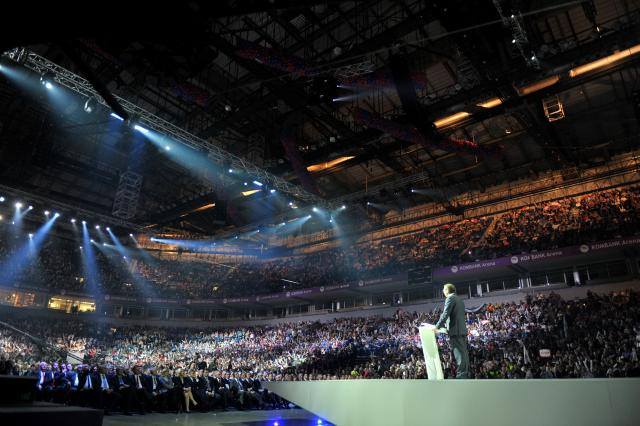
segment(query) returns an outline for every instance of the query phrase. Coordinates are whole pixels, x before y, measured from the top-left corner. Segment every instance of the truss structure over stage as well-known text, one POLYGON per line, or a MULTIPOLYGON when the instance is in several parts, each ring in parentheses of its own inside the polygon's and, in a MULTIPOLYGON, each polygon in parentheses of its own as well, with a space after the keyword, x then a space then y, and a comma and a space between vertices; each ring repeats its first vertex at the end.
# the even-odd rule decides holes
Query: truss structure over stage
MULTIPOLYGON (((211 160, 223 167, 228 167, 242 172, 256 180, 282 193, 288 194, 297 200, 316 205, 330 208, 329 203, 322 198, 305 190, 299 186, 293 184, 258 167, 242 157, 235 155, 161 118, 125 99, 113 94, 115 98, 129 115, 135 119, 135 123, 154 131, 170 137, 183 144, 197 151, 206 153, 211 160)), ((93 87, 89 81, 44 57, 24 48, 17 48, 6 52, 2 55, 40 74, 51 73, 55 81, 59 84, 87 98, 93 98, 99 103, 109 108, 106 102, 93 87)))

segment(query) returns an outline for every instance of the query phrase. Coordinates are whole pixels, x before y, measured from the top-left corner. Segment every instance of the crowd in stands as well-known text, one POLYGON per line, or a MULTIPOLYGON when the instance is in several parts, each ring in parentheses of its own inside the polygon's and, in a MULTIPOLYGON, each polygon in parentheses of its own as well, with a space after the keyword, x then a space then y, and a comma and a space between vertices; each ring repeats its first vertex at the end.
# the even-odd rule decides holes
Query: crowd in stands
MULTIPOLYGON (((46 400, 97 406, 109 410, 118 407, 121 411, 178 410, 223 408, 233 406, 239 409, 286 406, 286 402, 265 391, 263 381, 390 378, 425 378, 426 374, 417 328, 423 322, 434 323, 441 312, 413 313, 398 310, 393 317, 340 318, 324 322, 292 322, 266 326, 214 329, 193 329, 140 326, 121 326, 78 319, 60 321, 50 320, 1 318, 14 327, 40 339, 40 344, 14 329, 0 325, 0 372, 37 376, 39 397, 46 400), (50 355, 52 346, 62 351, 84 353, 83 363, 74 366, 50 355)), ((585 299, 565 300, 553 293, 528 296, 524 301, 485 305, 468 309, 467 322, 470 352, 471 379, 627 377, 640 377, 640 293, 627 290, 605 295, 589 293, 585 299)), ((455 377, 455 369, 444 334, 438 337, 446 377, 455 377)))
MULTIPOLYGON (((333 285, 402 272, 421 264, 436 266, 546 249, 637 234, 640 228, 640 189, 636 187, 603 191, 528 206, 503 213, 491 218, 466 219, 383 241, 353 244, 348 248, 341 247, 293 257, 228 265, 195 261, 184 262, 149 255, 123 260, 113 251, 95 249, 98 268, 98 283, 92 289, 83 270, 81 253, 76 243, 54 238, 47 239, 39 255, 8 283, 6 274, 0 278, 0 285, 20 284, 84 292, 186 298, 234 297, 287 291, 305 287, 333 285)), ((5 265, 18 245, 10 238, 0 240, 0 256, 5 265)), ((5 234, 11 233, 5 225, 5 234)))

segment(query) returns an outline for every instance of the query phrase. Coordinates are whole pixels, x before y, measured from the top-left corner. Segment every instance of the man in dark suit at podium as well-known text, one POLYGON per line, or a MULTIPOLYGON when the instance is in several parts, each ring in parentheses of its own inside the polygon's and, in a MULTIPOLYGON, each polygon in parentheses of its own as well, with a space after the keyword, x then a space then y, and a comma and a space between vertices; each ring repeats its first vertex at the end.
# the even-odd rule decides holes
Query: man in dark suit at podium
POLYGON ((456 374, 456 379, 466 379, 469 375, 469 358, 467 344, 467 332, 464 302, 461 298, 457 296, 455 285, 448 283, 443 286, 443 293, 446 299, 443 311, 438 321, 435 325, 436 330, 441 329, 446 323, 446 329, 448 334, 451 347, 457 367, 456 374))

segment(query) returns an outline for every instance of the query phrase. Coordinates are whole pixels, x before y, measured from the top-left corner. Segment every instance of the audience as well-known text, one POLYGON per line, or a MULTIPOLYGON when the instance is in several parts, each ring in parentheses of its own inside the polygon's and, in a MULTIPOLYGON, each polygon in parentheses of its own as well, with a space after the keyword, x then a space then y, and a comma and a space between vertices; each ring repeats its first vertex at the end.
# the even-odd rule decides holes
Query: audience
MULTIPOLYGON (((392 317, 339 318, 326 322, 295 322, 264 326, 216 329, 191 329, 142 326, 123 326, 79 320, 50 321, 3 319, 17 328, 44 340, 47 345, 38 345, 12 329, 0 328, 0 367, 5 373, 38 376, 38 396, 43 399, 100 406, 106 410, 119 405, 123 411, 185 410, 234 405, 238 408, 276 406, 283 403, 262 389, 260 382, 267 380, 300 380, 398 378, 426 378, 426 373, 417 328, 421 322, 435 322, 440 312, 412 313, 399 311, 392 317), (42 362, 45 347, 53 347, 61 351, 78 351, 84 354, 83 364, 75 368, 49 356, 50 362, 42 362)), ((640 377, 640 294, 629 290, 604 296, 591 293, 583 300, 563 300, 554 293, 511 303, 485 305, 467 314, 472 378, 640 377)), ((456 377, 445 336, 439 336, 439 343, 446 377, 456 377)))
MULTIPOLYGON (((334 285, 398 273, 422 264, 436 266, 559 247, 637 234, 640 229, 640 189, 636 187, 597 192, 586 195, 537 204, 514 210, 489 218, 468 219, 422 230, 412 234, 376 242, 371 242, 284 258, 229 265, 223 265, 201 261, 170 260, 148 255, 123 259, 114 250, 95 248, 98 282, 90 282, 84 274, 80 250, 76 245, 58 238, 48 238, 36 259, 31 259, 22 270, 7 274, 15 279, 0 284, 29 286, 90 293, 152 297, 195 298, 234 297, 288 291, 308 287, 334 285)), ((8 238, 0 239, 0 256, 9 272, 12 267, 6 260, 24 243, 23 238, 5 229, 8 238)))

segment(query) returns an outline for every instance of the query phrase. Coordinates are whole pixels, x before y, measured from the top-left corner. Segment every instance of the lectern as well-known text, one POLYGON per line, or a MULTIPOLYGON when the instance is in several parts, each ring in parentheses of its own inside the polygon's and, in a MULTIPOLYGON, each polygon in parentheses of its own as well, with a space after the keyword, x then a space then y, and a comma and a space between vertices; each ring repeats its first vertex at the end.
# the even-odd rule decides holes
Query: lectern
POLYGON ((433 324, 423 323, 419 328, 419 332, 422 344, 423 352, 425 359, 427 374, 429 380, 443 380, 444 378, 438 348, 435 332, 435 327, 433 324))

